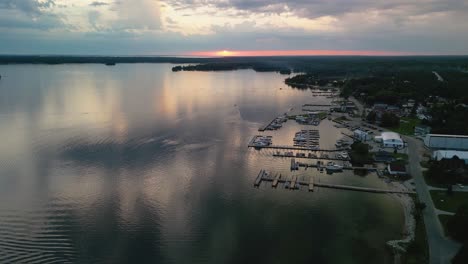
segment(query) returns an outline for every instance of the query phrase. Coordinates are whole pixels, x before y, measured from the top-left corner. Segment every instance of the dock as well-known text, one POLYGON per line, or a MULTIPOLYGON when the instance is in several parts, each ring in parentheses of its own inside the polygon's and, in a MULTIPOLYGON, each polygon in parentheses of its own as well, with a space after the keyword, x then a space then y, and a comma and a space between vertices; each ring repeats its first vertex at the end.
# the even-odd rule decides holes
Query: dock
POLYGON ((275 177, 275 178, 272 183, 272 187, 275 188, 276 188, 278 184, 280 179, 281 179, 281 174, 277 174, 275 177))
POLYGON ((303 107, 312 107, 316 106, 321 107, 330 107, 334 105, 330 104, 304 104, 303 107))
POLYGON ((301 186, 307 186, 308 192, 313 192, 315 187, 329 188, 334 189, 343 190, 364 192, 380 194, 415 194, 415 191, 408 191, 385 189, 373 188, 367 187, 363 187, 347 185, 334 184, 324 183, 320 183, 314 182, 314 177, 310 176, 308 181, 304 180, 299 180, 297 176, 293 175, 289 180, 283 179, 281 174, 276 174, 275 177, 271 177, 265 170, 261 170, 255 180, 254 185, 255 187, 259 187, 262 181, 267 181, 272 182, 272 188, 277 188, 279 183, 285 183, 290 182, 288 188, 292 190, 299 189, 295 186, 298 184, 301 186))
POLYGON ((254 145, 253 142, 254 139, 253 139, 249 142, 248 147, 259 149, 264 149, 262 148, 269 149, 275 149, 290 150, 294 150, 313 151, 331 152, 335 152, 347 150, 348 149, 322 149, 314 147, 305 147, 297 146, 279 145, 259 146, 254 145))
POLYGON ((308 188, 309 192, 313 192, 314 191, 313 187, 314 189, 314 182, 313 177, 310 177, 309 182, 309 186, 308 188))
POLYGON ((265 171, 263 170, 261 170, 258 175, 256 179, 255 178, 254 187, 259 187, 260 184, 262 180, 263 175, 265 171))
MULTIPOLYGON (((351 159, 343 159, 332 157, 323 157, 317 156, 313 157, 305 156, 297 156, 296 154, 295 158, 307 159, 320 160, 331 160, 344 161, 348 161, 351 159)), ((275 154, 272 155, 275 157, 283 157, 287 158, 292 157, 287 155, 275 153, 275 154)))
POLYGON ((289 189, 293 190, 297 188, 296 187, 297 176, 292 176, 292 177, 289 189))
POLYGON ((373 193, 392 194, 415 194, 415 192, 413 191, 407 191, 395 190, 383 189, 373 188, 363 187, 344 185, 333 184, 319 183, 315 183, 315 186, 325 188, 330 188, 337 189, 354 191, 367 192, 373 193))
POLYGON ((291 165, 290 167, 291 171, 294 170, 298 170, 299 168, 299 164, 295 161, 294 157, 292 160, 291 158, 291 165))
POLYGON ((260 132, 264 132, 267 128, 269 126, 273 123, 276 118, 270 121, 270 122, 265 125, 260 127, 258 130, 260 132))

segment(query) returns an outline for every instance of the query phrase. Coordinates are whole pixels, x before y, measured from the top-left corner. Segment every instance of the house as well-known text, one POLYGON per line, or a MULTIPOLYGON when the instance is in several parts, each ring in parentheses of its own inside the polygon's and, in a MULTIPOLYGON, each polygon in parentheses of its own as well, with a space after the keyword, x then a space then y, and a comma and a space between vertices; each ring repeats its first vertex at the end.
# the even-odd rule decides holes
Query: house
POLYGON ((431 129, 432 128, 426 125, 416 125, 414 131, 414 135, 425 136, 430 133, 431 129))
POLYGON ((355 131, 354 129, 353 135, 354 139, 361 141, 367 141, 371 139, 371 137, 367 132, 357 129, 355 131))
POLYGON ((395 159, 393 155, 389 152, 385 151, 379 151, 375 153, 374 152, 374 157, 373 155, 374 161, 378 162, 382 162, 389 163, 395 161, 395 159))
POLYGON ((387 104, 379 103, 375 103, 373 107, 374 110, 382 110, 382 111, 387 109, 388 105, 387 104))
POLYGON ((464 161, 465 164, 468 164, 468 151, 463 151, 445 150, 438 150, 433 152, 432 158, 437 161, 441 161, 443 159, 451 159, 455 157, 455 155, 459 159, 463 161, 464 161))
POLYGON ((392 175, 405 175, 407 174, 406 169, 407 168, 403 165, 394 163, 390 163, 392 164, 387 165, 387 169, 389 174, 392 175))
POLYGON ((468 136, 466 135, 457 135, 435 134, 427 134, 424 139, 424 143, 426 147, 434 149, 459 150, 468 150, 468 136))
POLYGON ((383 147, 388 148, 395 148, 399 149, 404 148, 405 144, 398 133, 392 132, 384 132, 379 136, 375 137, 375 141, 377 142, 381 142, 383 147))

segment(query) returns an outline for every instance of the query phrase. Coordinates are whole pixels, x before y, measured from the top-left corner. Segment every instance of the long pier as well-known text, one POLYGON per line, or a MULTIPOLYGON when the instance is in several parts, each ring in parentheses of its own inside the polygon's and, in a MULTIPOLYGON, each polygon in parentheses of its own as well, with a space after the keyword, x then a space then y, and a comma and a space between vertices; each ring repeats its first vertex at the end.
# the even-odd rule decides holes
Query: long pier
POLYGON ((262 181, 268 182, 272 182, 272 188, 277 188, 279 183, 284 183, 288 182, 289 184, 287 188, 291 190, 298 189, 296 185, 304 186, 308 186, 308 191, 313 192, 315 187, 329 188, 334 189, 354 191, 373 193, 384 194, 415 194, 415 191, 408 191, 385 189, 375 188, 346 185, 323 183, 316 183, 311 175, 309 181, 303 180, 299 180, 297 176, 292 176, 291 179, 283 179, 281 174, 276 174, 275 177, 271 177, 271 175, 264 170, 261 170, 254 182, 254 187, 259 187, 262 181))
POLYGON ((260 127, 258 130, 260 132, 264 132, 268 126, 270 126, 274 121, 275 120, 277 119, 275 117, 274 119, 270 121, 270 122, 265 125, 260 127))
POLYGON ((351 159, 343 159, 331 157, 323 157, 315 156, 317 157, 299 156, 290 156, 283 154, 278 154, 276 153, 272 155, 275 157, 293 158, 311 159, 316 160, 331 160, 344 161, 348 161, 351 159))
POLYGON ((317 108, 313 109, 307 108, 302 108, 301 110, 304 112, 325 112, 331 110, 328 108, 317 108))
POLYGON ((260 149, 266 148, 267 149, 274 149, 293 150, 313 151, 330 152, 334 152, 343 151, 347 149, 334 149, 336 150, 328 149, 321 149, 313 147, 303 147, 297 146, 279 145, 259 146, 253 144, 253 139, 249 142, 248 147, 250 147, 260 149))
POLYGON ((303 104, 303 107, 312 107, 316 106, 323 107, 330 107, 334 105, 330 104, 303 104))

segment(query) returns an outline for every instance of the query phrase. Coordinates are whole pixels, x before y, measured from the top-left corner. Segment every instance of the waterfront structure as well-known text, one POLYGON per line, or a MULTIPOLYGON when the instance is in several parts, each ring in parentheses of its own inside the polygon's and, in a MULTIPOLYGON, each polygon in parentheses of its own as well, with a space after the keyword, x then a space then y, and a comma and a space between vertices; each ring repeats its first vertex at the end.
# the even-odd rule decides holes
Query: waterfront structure
POLYGON ((466 135, 456 135, 434 134, 427 134, 425 138, 424 139, 424 143, 426 147, 433 149, 458 150, 468 150, 468 136, 466 135))
POLYGON ((379 136, 375 137, 375 141, 380 142, 381 142, 383 147, 390 148, 396 148, 400 149, 404 147, 404 143, 402 139, 398 133, 392 132, 384 132, 379 136))
POLYGON ((366 141, 371 139, 370 135, 367 132, 357 129, 355 131, 354 129, 353 135, 354 139, 361 141, 366 141))
POLYGON ((464 151, 444 150, 436 150, 438 151, 434 151, 432 156, 434 160, 439 161, 443 159, 451 159, 456 156, 461 160, 463 160, 465 164, 468 164, 468 151, 464 151))

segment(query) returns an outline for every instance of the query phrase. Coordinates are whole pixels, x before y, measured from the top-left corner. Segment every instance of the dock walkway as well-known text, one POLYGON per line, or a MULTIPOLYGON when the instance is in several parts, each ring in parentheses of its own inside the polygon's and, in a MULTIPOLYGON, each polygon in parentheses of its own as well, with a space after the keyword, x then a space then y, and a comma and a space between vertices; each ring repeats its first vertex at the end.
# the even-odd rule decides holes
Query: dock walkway
POLYGON ((254 145, 253 143, 253 139, 249 142, 248 147, 260 149, 266 148, 264 149, 274 149, 293 150, 313 151, 330 152, 335 152, 347 150, 348 149, 321 149, 313 147, 303 147, 297 146, 279 145, 259 146, 254 145))
POLYGON ((272 182, 272 188, 276 188, 279 183, 284 183, 289 182, 288 188, 292 190, 297 189, 296 185, 307 186, 309 191, 314 191, 315 187, 329 188, 334 189, 354 191, 373 193, 382 194, 415 194, 415 191, 408 191, 385 189, 373 188, 367 187, 363 187, 347 185, 334 184, 315 182, 312 176, 310 176, 309 181, 304 180, 299 180, 297 175, 293 175, 290 180, 284 179, 281 174, 276 174, 274 178, 268 173, 264 170, 261 170, 256 178, 254 183, 254 187, 259 187, 262 181, 272 182))

